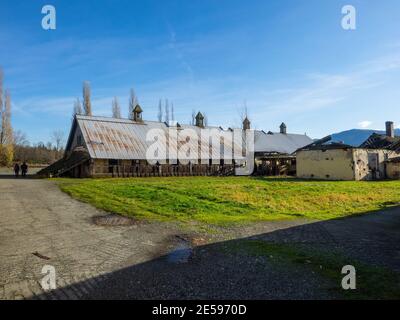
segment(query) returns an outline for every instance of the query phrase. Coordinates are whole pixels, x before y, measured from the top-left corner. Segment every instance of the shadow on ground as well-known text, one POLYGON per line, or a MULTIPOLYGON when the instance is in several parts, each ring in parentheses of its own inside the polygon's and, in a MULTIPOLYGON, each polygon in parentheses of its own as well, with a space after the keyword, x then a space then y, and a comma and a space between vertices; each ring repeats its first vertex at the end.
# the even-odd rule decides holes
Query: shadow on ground
POLYGON ((336 299, 345 297, 341 285, 341 267, 345 264, 359 263, 367 268, 360 269, 357 280, 360 288, 365 290, 368 282, 367 298, 375 299, 396 296, 387 285, 379 282, 388 280, 390 287, 393 279, 383 273, 384 279, 372 276, 376 270, 390 270, 400 272, 400 207, 362 216, 311 223, 263 233, 252 236, 210 244, 191 247, 182 246, 170 254, 160 256, 144 263, 133 265, 107 274, 54 290, 44 295, 35 297, 41 299, 50 299, 60 297, 84 299, 336 299))

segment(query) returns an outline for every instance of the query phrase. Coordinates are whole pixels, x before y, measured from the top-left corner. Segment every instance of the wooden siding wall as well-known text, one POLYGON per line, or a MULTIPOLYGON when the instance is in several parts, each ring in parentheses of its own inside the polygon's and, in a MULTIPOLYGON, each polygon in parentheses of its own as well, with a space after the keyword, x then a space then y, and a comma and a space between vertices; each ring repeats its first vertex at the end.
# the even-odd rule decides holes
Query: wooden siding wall
POLYGON ((215 165, 217 164, 207 165, 202 164, 174 165, 163 164, 159 165, 150 165, 144 162, 137 164, 127 164, 131 161, 120 161, 118 165, 108 165, 108 160, 96 160, 92 168, 92 172, 91 176, 96 177, 139 177, 162 176, 200 176, 223 175, 234 175, 234 165, 215 165))
POLYGON ((296 175, 296 160, 292 158, 264 158, 262 159, 256 159, 256 163, 255 168, 254 175, 267 176, 296 175))

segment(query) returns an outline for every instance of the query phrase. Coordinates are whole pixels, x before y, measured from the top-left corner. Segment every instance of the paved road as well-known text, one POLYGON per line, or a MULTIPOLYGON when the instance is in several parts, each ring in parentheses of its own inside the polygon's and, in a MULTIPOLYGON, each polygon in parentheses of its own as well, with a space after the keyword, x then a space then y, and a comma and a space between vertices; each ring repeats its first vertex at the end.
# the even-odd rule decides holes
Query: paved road
MULTIPOLYGON (((180 230, 177 225, 154 223, 120 227, 100 226, 93 224, 92 217, 107 214, 75 200, 60 191, 53 181, 32 179, 19 180, 9 177, 0 176, 0 299, 38 298, 43 299, 118 298, 146 299, 159 298, 230 298, 234 299, 247 298, 294 298, 298 299, 321 298, 334 298, 328 290, 329 284, 299 267, 277 268, 267 261, 226 255, 224 251, 225 240, 238 238, 253 237, 279 243, 305 243, 319 246, 326 249, 338 248, 348 255, 375 265, 383 265, 400 272, 400 209, 394 209, 358 217, 323 222, 297 221, 270 222, 235 229, 207 244, 199 243, 185 264, 170 260, 175 247, 181 245, 180 236, 193 237, 199 235, 183 235, 187 230, 180 230), (43 265, 52 265, 56 268, 58 289, 45 295, 40 285, 43 265)), ((185 257, 186 249, 176 255, 185 257)))

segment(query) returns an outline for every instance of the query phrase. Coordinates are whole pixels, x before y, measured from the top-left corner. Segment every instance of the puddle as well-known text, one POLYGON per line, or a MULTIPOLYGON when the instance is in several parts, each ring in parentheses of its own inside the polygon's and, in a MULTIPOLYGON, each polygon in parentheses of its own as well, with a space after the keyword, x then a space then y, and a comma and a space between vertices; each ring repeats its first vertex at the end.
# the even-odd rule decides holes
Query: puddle
POLYGON ((99 216, 93 217, 93 223, 97 225, 104 226, 128 226, 136 224, 136 222, 133 218, 125 217, 113 214, 109 214, 111 215, 99 216))
POLYGON ((188 241, 179 237, 176 237, 180 240, 179 241, 177 245, 175 245, 174 249, 169 253, 167 257, 167 261, 170 263, 180 264, 181 263, 187 263, 191 257, 193 253, 193 249, 188 241))

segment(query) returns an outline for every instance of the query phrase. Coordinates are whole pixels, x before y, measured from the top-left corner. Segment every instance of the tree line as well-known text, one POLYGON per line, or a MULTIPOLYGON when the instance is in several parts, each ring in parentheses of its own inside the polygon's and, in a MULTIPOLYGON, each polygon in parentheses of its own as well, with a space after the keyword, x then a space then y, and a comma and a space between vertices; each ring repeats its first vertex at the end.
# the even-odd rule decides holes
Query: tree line
MULTIPOLYGON (((25 133, 19 130, 14 131, 12 125, 11 119, 12 113, 11 107, 12 107, 10 90, 4 89, 4 73, 0 66, 0 166, 11 166, 14 161, 26 161, 30 163, 45 164, 51 163, 59 159, 63 156, 65 139, 63 132, 58 130, 54 131, 51 136, 51 141, 46 143, 42 142, 35 144, 30 144, 25 133)), ((73 116, 78 115, 85 115, 92 116, 91 87, 89 81, 84 81, 82 88, 82 102, 78 97, 75 101, 73 107, 73 116)), ((167 99, 163 100, 159 99, 157 121, 166 123, 175 122, 174 104, 167 99)), ((133 120, 133 110, 139 103, 134 88, 130 89, 128 118, 133 120)), ((118 98, 114 97, 111 103, 111 109, 112 117, 117 118, 122 118, 120 104, 118 98)), ((188 123, 194 125, 196 112, 193 109, 191 119, 188 123)), ((207 117, 204 112, 205 122, 207 126, 207 117)))
POLYGON ((3 71, 0 67, 0 113, 1 117, 0 130, 0 165, 8 165, 13 162, 14 145, 13 132, 11 122, 11 96, 9 90, 4 90, 3 84, 4 76, 3 71))
POLYGON ((63 148, 64 142, 64 133, 59 130, 54 131, 51 136, 51 142, 44 143, 42 142, 32 145, 28 141, 26 134, 19 130, 13 130, 11 118, 12 116, 12 107, 10 90, 4 89, 4 74, 2 68, 0 68, 0 144, 0 166, 11 166, 14 161, 22 162, 25 161, 32 164, 49 164, 61 158, 64 152, 63 148))
MULTIPOLYGON (((83 82, 82 99, 82 103, 80 98, 76 98, 73 108, 73 116, 78 115, 83 115, 92 116, 91 89, 90 84, 87 80, 83 82)), ((167 99, 160 99, 158 104, 158 108, 157 119, 159 122, 174 123, 175 119, 174 104, 167 99)), ((139 105, 138 98, 133 88, 131 88, 130 91, 128 103, 128 119, 133 120, 133 111, 136 106, 139 105)), ((121 108, 118 97, 115 96, 111 102, 111 114, 113 118, 121 119, 122 117, 121 108)), ((191 118, 188 124, 194 125, 196 113, 193 109, 191 118)), ((205 124, 206 126, 208 121, 206 113, 202 112, 204 117, 205 124)))

